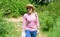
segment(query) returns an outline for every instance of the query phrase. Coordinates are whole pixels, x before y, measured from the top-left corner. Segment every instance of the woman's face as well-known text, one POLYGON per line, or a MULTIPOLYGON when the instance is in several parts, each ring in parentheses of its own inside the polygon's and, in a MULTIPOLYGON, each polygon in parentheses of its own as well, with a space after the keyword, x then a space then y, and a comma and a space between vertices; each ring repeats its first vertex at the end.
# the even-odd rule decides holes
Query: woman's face
POLYGON ((26 10, 28 10, 28 13, 32 13, 32 8, 30 7, 26 10))

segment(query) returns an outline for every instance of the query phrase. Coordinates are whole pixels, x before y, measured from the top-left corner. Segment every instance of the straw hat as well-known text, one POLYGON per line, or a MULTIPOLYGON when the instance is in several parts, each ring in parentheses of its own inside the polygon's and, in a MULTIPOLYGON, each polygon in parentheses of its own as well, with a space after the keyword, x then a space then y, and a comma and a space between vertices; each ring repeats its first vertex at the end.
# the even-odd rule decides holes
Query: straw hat
POLYGON ((34 12, 35 8, 32 4, 27 4, 26 7, 27 10, 30 6, 33 10, 34 12))

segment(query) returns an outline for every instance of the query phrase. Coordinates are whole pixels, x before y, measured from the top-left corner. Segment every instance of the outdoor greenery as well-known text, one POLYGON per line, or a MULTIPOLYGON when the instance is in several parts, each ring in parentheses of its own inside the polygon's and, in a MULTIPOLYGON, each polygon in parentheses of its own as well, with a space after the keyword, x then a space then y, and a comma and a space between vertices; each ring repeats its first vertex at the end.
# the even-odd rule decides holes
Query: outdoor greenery
POLYGON ((40 2, 36 0, 36 1, 31 0, 33 1, 27 0, 0 0, 0 37, 20 37, 18 36, 20 33, 18 31, 18 34, 15 30, 15 26, 14 28, 15 23, 6 21, 6 20, 3 19, 6 18, 16 18, 20 16, 23 16, 25 12, 26 14, 27 10, 25 8, 26 5, 30 3, 34 5, 36 7, 36 11, 38 14, 40 25, 40 30, 46 34, 47 36, 48 37, 60 37, 59 33, 60 35, 60 29, 59 31, 60 27, 60 0, 52 0, 54 1, 47 3, 49 2, 43 3, 41 6, 41 3, 38 4, 34 2, 40 2), (45 4, 48 3, 47 5, 45 4), (16 35, 16 34, 17 34, 18 35, 16 35))
POLYGON ((20 0, 0 0, 0 10, 3 10, 3 16, 12 17, 16 17, 21 15, 25 13, 26 12, 25 5, 28 4, 28 1, 22 0, 24 1, 20 0))

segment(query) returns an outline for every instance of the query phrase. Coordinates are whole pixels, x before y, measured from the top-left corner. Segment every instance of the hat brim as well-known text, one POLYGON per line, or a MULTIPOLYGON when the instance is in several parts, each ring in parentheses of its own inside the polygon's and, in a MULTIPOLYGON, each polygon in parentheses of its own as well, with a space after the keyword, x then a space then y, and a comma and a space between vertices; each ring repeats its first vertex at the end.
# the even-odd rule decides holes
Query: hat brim
POLYGON ((26 6, 26 9, 29 9, 30 6, 34 11, 35 9, 35 7, 33 5, 29 4, 26 6))

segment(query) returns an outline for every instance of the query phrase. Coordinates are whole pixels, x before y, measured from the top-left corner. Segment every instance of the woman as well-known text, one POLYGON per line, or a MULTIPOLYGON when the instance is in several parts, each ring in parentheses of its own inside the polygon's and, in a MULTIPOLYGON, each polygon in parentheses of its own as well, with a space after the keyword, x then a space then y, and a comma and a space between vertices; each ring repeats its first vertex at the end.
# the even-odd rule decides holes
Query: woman
POLYGON ((35 11, 34 13, 35 8, 32 4, 28 4, 26 7, 27 11, 28 12, 24 14, 23 18, 23 22, 22 27, 23 31, 25 31, 26 35, 26 37, 36 37, 38 31, 39 34, 39 26, 38 15, 35 11))

